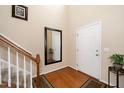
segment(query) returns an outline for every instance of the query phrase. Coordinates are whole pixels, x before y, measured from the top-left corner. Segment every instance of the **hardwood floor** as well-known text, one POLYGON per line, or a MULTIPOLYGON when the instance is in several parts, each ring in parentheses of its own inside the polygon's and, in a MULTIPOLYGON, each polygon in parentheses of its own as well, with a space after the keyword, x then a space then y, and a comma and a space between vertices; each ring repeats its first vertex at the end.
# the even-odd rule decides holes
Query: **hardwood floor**
POLYGON ((74 69, 70 67, 67 67, 62 69, 46 74, 45 75, 46 79, 50 82, 53 87, 58 88, 80 88, 84 83, 85 85, 86 81, 88 81, 90 77, 87 75, 74 69))

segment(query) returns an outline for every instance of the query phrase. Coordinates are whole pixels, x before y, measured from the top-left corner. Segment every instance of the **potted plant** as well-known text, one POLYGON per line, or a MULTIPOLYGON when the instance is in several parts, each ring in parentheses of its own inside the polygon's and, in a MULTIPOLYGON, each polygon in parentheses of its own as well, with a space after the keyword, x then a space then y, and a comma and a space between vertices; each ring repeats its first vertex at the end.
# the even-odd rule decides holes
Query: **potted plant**
POLYGON ((124 56, 120 54, 112 54, 114 55, 110 56, 111 61, 113 64, 116 70, 121 69, 123 67, 124 61, 124 56))
POLYGON ((54 50, 51 48, 49 48, 49 59, 53 59, 54 50))
POLYGON ((53 49, 51 48, 49 48, 49 54, 53 54, 53 49))

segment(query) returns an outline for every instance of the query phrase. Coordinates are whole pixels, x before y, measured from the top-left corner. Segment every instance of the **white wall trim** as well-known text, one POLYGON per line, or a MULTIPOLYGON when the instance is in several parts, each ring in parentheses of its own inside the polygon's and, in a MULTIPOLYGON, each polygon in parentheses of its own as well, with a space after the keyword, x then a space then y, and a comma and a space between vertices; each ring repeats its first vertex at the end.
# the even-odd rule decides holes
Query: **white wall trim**
MULTIPOLYGON (((108 82, 104 80, 99 80, 102 82, 106 84, 108 84, 108 82)), ((112 83, 110 83, 110 86, 116 86, 112 83)))
MULTIPOLYGON (((70 67, 77 70, 75 67, 68 65, 64 66, 63 66, 59 68, 54 69, 49 71, 43 72, 40 73, 40 75, 46 74, 57 70, 67 67, 70 67)), ((37 76, 38 75, 34 75, 32 76, 33 78, 37 76)))
POLYGON ((53 69, 49 71, 43 72, 40 73, 40 75, 52 72, 66 67, 69 65, 65 65, 67 66, 58 67, 60 68, 53 69))
POLYGON ((81 29, 88 28, 86 27, 92 26, 97 24, 101 24, 102 23, 101 20, 97 20, 99 21, 95 21, 88 24, 82 26, 77 29, 77 31, 81 29))
POLYGON ((79 70, 75 67, 70 65, 67 66, 70 67, 76 70, 79 70))
POLYGON ((102 22, 100 21, 98 21, 98 23, 100 26, 99 30, 100 28, 100 52, 99 50, 100 58, 100 76, 99 78, 101 81, 102 77, 102 22))

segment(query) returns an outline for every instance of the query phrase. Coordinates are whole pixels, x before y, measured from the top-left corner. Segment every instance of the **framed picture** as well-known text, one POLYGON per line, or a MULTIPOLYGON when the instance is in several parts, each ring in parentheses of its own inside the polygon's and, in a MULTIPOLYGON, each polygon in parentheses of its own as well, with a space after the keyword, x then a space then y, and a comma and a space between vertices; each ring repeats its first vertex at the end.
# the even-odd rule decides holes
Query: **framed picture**
POLYGON ((21 5, 12 5, 12 17, 13 17, 25 20, 27 21, 28 19, 28 7, 21 5))

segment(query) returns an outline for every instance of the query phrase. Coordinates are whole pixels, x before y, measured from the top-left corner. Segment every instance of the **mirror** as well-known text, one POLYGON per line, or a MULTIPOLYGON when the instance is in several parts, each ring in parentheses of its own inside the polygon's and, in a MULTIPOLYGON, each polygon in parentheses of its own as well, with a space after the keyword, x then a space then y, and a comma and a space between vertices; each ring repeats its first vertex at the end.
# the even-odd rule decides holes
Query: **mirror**
POLYGON ((45 65, 51 64, 59 62, 63 61, 62 60, 62 31, 60 30, 47 27, 45 27, 45 65))

